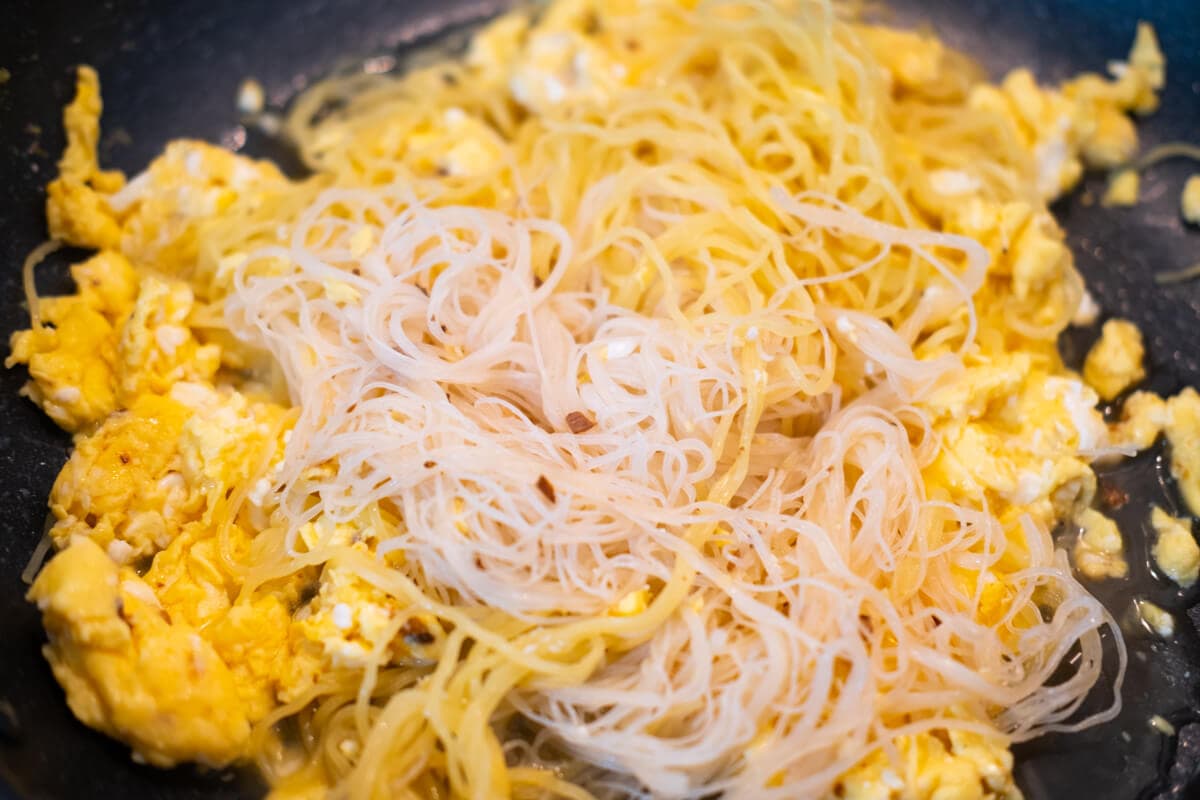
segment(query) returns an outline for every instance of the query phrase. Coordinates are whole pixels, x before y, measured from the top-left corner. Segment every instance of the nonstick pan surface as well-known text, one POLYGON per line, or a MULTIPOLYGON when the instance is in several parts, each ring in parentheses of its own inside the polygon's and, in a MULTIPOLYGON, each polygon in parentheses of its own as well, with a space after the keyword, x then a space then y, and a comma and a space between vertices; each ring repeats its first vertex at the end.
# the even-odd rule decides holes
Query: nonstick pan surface
MULTIPOLYGON (((286 150, 239 127, 234 100, 239 82, 252 75, 265 85, 270 105, 281 106, 309 81, 376 55, 400 56, 415 43, 496 12, 501 0, 290 0, 92 0, 8 0, 0 5, 0 64, 12 77, 0 86, 0 336, 26 324, 19 274, 23 257, 44 238, 43 189, 62 147, 61 108, 72 96, 75 64, 89 63, 100 71, 105 101, 101 158, 106 165, 137 173, 172 137, 196 137, 289 162, 286 150)), ((261 796, 263 788, 248 771, 156 770, 131 763, 127 749, 75 722, 39 651, 45 637, 19 577, 42 533, 49 489, 68 452, 69 439, 17 391, 26 377, 20 370, 0 371, 0 798, 224 798, 261 796)), ((1133 596, 1145 596, 1177 613, 1178 633, 1171 641, 1153 640, 1127 625, 1130 663, 1120 718, 1072 737, 1048 737, 1017 749, 1017 778, 1030 800, 1200 797, 1200 590, 1179 592, 1150 577, 1143 529, 1149 505, 1177 502, 1158 450, 1139 456, 1101 477, 1132 497, 1116 515, 1130 542, 1131 577, 1092 587, 1120 619, 1127 620, 1133 596), (1156 713, 1173 722, 1180 735, 1166 738, 1147 724, 1156 713)), ((1043 81, 1054 81, 1125 56, 1138 18, 1154 22, 1168 59, 1168 84, 1160 111, 1140 125, 1144 146, 1177 139, 1200 142, 1200 4, 1194 0, 892 0, 898 21, 931 24, 942 36, 974 56, 995 76, 1017 65, 1030 65, 1043 81)), ((1108 210, 1091 201, 1104 189, 1098 176, 1055 207, 1091 289, 1107 314, 1134 319, 1146 333, 1153 390, 1169 392, 1200 383, 1200 283, 1158 288, 1150 274, 1200 261, 1200 230, 1187 231, 1178 218, 1178 196, 1184 179, 1200 165, 1174 161, 1153 170, 1143 184, 1143 202, 1134 209, 1108 210)), ((1067 361, 1080 360, 1096 330, 1071 331, 1062 342, 1067 361)), ((70 286, 53 266, 46 270, 43 291, 66 291, 70 286)))

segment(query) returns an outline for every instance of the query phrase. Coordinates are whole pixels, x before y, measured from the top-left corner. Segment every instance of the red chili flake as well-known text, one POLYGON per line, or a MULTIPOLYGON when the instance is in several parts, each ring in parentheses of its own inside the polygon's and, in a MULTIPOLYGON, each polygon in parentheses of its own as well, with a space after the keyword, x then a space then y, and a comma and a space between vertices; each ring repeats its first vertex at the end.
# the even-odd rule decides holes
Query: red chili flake
POLYGON ((119 453, 119 459, 122 464, 130 464, 131 458, 128 454, 124 453, 119 453))
POLYGON ((1128 494, 1115 485, 1107 481, 1101 481, 1099 485, 1099 491, 1101 502, 1107 507, 1116 510, 1124 506, 1130 499, 1128 494))
POLYGON ((566 422, 571 432, 575 434, 579 434, 587 431, 594 427, 596 423, 583 412, 573 411, 566 416, 566 422))
POLYGON ((544 475, 539 477, 536 483, 537 489, 552 503, 556 502, 556 496, 554 487, 544 475))

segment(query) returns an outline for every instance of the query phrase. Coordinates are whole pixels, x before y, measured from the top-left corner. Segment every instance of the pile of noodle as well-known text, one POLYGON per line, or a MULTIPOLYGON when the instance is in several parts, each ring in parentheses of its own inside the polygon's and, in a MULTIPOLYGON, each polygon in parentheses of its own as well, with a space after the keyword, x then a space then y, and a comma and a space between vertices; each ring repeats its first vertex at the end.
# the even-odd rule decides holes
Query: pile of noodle
MULTIPOLYGON (((259 537, 243 591, 314 565, 336 565, 438 623, 434 661, 403 663, 381 647, 366 675, 332 676, 260 726, 266 742, 274 722, 298 711, 317 742, 307 766, 354 796, 589 796, 588 791, 641 792, 674 797, 818 797, 867 754, 902 735, 950 727, 1023 739, 1112 717, 1117 706, 1083 708, 1104 661, 1100 632, 1112 619, 1072 578, 1048 531, 1031 519, 1007 534, 987 505, 961 505, 927 494, 922 475, 941 447, 922 401, 959 374, 983 313, 1002 314, 1015 336, 1051 339, 1077 307, 1081 286, 1073 276, 1044 298, 976 304, 989 285, 987 252, 972 239, 937 232, 938 223, 906 200, 940 156, 980 159, 988 194, 1039 203, 1029 158, 991 117, 923 108, 896 115, 883 72, 829 3, 733 3, 694 9, 647 3, 609 21, 640 50, 642 73, 617 93, 529 114, 464 62, 317 87, 300 102, 288 126, 316 177, 257 207, 235 207, 204 237, 210 296, 234 334, 275 361, 298 418, 270 484, 274 526, 259 537), (455 177, 430 173, 405 142, 453 108, 488 124, 503 154, 488 171, 455 177), (300 539, 298 531, 319 517, 354 524, 374 514, 374 551, 300 539), (1002 561, 1008 600, 999 619, 981 622, 980 597, 1002 561), (928 148, 918 155, 896 146, 901 133, 928 148)), ((297 766, 263 744, 269 774, 297 766)))

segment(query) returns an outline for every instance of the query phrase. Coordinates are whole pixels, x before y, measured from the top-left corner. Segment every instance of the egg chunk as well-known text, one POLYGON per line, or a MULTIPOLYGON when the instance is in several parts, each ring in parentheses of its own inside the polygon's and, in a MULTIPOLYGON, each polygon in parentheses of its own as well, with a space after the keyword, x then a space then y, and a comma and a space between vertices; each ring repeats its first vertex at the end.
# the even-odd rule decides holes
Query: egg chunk
MULTIPOLYGON (((233 676, 240 701, 249 720, 257 721, 271 712, 286 695, 286 687, 297 683, 289 676, 299 671, 303 661, 289 637, 293 602, 296 598, 293 586, 280 591, 273 591, 232 605, 205 629, 204 634, 233 676)), ((308 674, 315 675, 317 669, 311 669, 308 674)))
POLYGON ((979 358, 977 365, 968 368, 962 379, 934 393, 928 405, 939 414, 935 427, 943 439, 943 450, 925 474, 929 486, 949 492, 952 497, 989 498, 1006 506, 1020 507, 1050 524, 1087 506, 1095 493, 1096 479, 1088 463, 1087 454, 1104 444, 1107 434, 1101 415, 1096 409, 1097 395, 1076 379, 1047 374, 1033 367, 1031 358, 1017 354, 1011 357, 979 358))
POLYGON ((405 161, 412 166, 415 174, 460 177, 475 175, 503 166, 506 146, 497 133, 480 119, 459 108, 451 108, 443 112, 439 117, 426 121, 399 137, 403 144, 405 161))
POLYGON ((1184 220, 1193 225, 1200 225, 1200 175, 1191 175, 1186 182, 1181 197, 1181 213, 1184 220))
POLYGON ((1174 582, 1183 587, 1188 587, 1195 583, 1200 573, 1200 548, 1192 534, 1190 521, 1178 519, 1168 514, 1159 507, 1154 507, 1151 514, 1151 525, 1156 534, 1156 539, 1152 547, 1152 555, 1159 570, 1174 582))
POLYGON ((1138 202, 1140 187, 1140 176, 1134 169, 1126 169, 1115 174, 1110 180, 1103 197, 1102 202, 1105 206, 1115 207, 1132 206, 1138 202))
POLYGON ((1114 521, 1097 510, 1088 508, 1075 517, 1081 532, 1073 550, 1075 565, 1082 574, 1094 580, 1125 577, 1128 573, 1128 565, 1124 553, 1124 542, 1119 529, 1114 521))
POLYGON ((1005 742, 967 731, 950 729, 897 738, 898 760, 894 762, 878 750, 841 777, 836 796, 848 800, 1016 800, 1022 796, 1011 777, 1012 757, 1005 742))
POLYGON ((183 277, 191 275, 195 269, 199 247, 197 235, 201 226, 238 202, 252 204, 264 201, 273 189, 283 186, 285 180, 276 167, 265 161, 255 161, 207 143, 190 140, 179 140, 170 143, 162 154, 146 170, 109 198, 109 203, 121 217, 120 250, 136 264, 152 265, 161 273, 183 277))
POLYGON ((75 99, 64 109, 64 125, 68 143, 59 164, 59 176, 47 186, 46 216, 51 237, 75 246, 102 249, 116 249, 120 239, 120 224, 107 199, 109 194, 120 189, 124 183, 124 176, 117 172, 100 171, 96 153, 99 139, 99 120, 102 108, 98 75, 89 67, 81 67, 77 72, 75 99))
POLYGON ((82 437, 55 482, 51 495, 51 509, 57 521, 49 532, 58 547, 65 547, 72 537, 85 536, 108 550, 120 564, 155 553, 170 543, 184 523, 198 517, 202 502, 186 485, 176 444, 187 418, 187 408, 167 398, 149 395, 138 399, 130 409, 111 415, 93 434, 82 437))
POLYGON ((1123 401, 1119 420, 1109 427, 1109 439, 1115 446, 1132 448, 1136 451, 1145 450, 1152 446, 1163 430, 1167 417, 1167 403, 1159 396, 1150 392, 1139 391, 1132 394, 1123 401))
POLYGON ((1175 631, 1175 623, 1173 615, 1153 602, 1143 599, 1135 600, 1135 608, 1142 623, 1145 627, 1158 636, 1165 638, 1171 637, 1175 631))
POLYGON ((47 564, 28 594, 42 612, 50 643, 44 651, 75 715, 86 724, 128 742, 139 759, 158 766, 169 766, 188 759, 212 766, 222 766, 242 756, 251 728, 240 703, 234 677, 208 642, 187 624, 170 619, 160 608, 151 589, 131 570, 119 568, 97 543, 80 537, 47 564))
POLYGON ((399 599, 364 580, 352 561, 357 557, 373 558, 380 536, 378 509, 373 514, 366 514, 352 523, 336 523, 323 516, 301 529, 299 537, 306 550, 329 550, 335 554, 321 571, 317 596, 295 615, 296 632, 320 649, 329 668, 361 668, 373 662, 388 663, 400 661, 433 663, 445 633, 434 617, 409 607, 399 599))
POLYGON ((1037 188, 1046 199, 1056 197, 1076 186, 1086 167, 1111 168, 1127 161, 1137 150, 1137 134, 1127 112, 1146 113, 1157 106, 1157 92, 1165 84, 1165 63, 1152 27, 1143 23, 1139 28, 1127 61, 1112 64, 1112 79, 1096 74, 1084 74, 1056 88, 1039 86, 1028 69, 1013 70, 998 86, 981 84, 972 90, 969 103, 975 108, 990 111, 1005 119, 1034 155, 1038 172, 1037 188))
POLYGON ((1084 379, 1106 400, 1112 400, 1145 377, 1145 370, 1143 365, 1144 349, 1140 330, 1130 321, 1113 319, 1103 325, 1101 337, 1086 356, 1083 371, 1084 379))
POLYGON ((1167 401, 1167 411, 1164 429, 1171 447, 1170 458, 1170 468, 1185 502, 1193 514, 1200 514, 1200 393, 1190 387, 1167 401))
POLYGON ((859 32, 879 61, 881 66, 887 73, 895 88, 902 91, 921 91, 943 79, 945 74, 946 48, 938 38, 928 34, 872 25, 860 27, 859 32))
POLYGON ((181 381, 210 381, 220 365, 220 348, 213 344, 199 344, 186 322, 193 303, 193 292, 187 284, 180 282, 166 282, 154 277, 146 277, 141 282, 137 300, 131 314, 122 329, 118 345, 119 372, 118 393, 125 400, 149 393, 162 394, 181 381))
POLYGON ((14 333, 7 365, 27 364, 31 378, 22 391, 41 406, 61 427, 72 432, 92 427, 117 410, 131 407, 143 394, 164 394, 177 381, 211 381, 221 363, 220 345, 201 343, 188 323, 195 299, 188 284, 147 275, 139 281, 129 259, 118 253, 106 251, 71 267, 78 289, 73 295, 43 298, 37 301, 43 325, 14 333))
POLYGON ((57 520, 49 533, 60 548, 73 536, 86 536, 109 550, 114 559, 122 563, 154 554, 170 545, 189 523, 194 523, 224 500, 225 492, 244 483, 269 443, 275 449, 283 430, 283 408, 269 403, 253 403, 235 391, 181 385, 168 396, 141 394, 128 409, 111 415, 93 434, 81 437, 51 491, 51 509, 57 520))
POLYGON ((133 307, 137 292, 137 281, 133 267, 125 257, 115 251, 104 251, 70 268, 78 290, 74 295, 38 299, 37 303, 41 326, 15 332, 11 339, 11 351, 5 365, 26 364, 31 378, 21 391, 40 406, 58 425, 73 432, 97 424, 117 408, 116 378, 118 357, 118 334, 133 307))

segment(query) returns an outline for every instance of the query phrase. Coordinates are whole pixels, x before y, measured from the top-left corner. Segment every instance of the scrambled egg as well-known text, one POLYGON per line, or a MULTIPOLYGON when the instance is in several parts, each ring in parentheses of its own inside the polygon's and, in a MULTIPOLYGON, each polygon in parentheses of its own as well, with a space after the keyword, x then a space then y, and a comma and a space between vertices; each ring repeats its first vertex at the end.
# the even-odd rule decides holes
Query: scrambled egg
MULTIPOLYGON (((372 650, 390 646, 395 635, 391 620, 399 611, 396 601, 348 570, 331 563, 322 572, 318 594, 312 603, 297 615, 298 630, 310 641, 321 648, 333 667, 362 667, 370 663, 372 650)), ((349 547, 370 553, 375 542, 375 533, 369 525, 335 524, 323 517, 301 529, 298 536, 308 550, 324 547, 349 547)))
MULTIPOLYGON (((386 655, 385 663, 435 663, 445 633, 434 616, 406 606, 396 598, 370 584, 335 557, 321 570, 316 597, 295 614, 294 631, 297 638, 307 642, 312 652, 320 652, 324 668, 362 669, 377 659, 377 653, 386 655)), ((372 558, 380 538, 378 508, 349 524, 335 524, 324 516, 300 529, 299 539, 305 549, 344 548, 372 558)))
POLYGON ((1135 600, 1135 606, 1140 620, 1150 631, 1164 638, 1168 638, 1174 634, 1175 627, 1174 618, 1170 613, 1157 605, 1145 599, 1135 600))
POLYGON ((28 366, 31 379, 21 392, 37 402, 55 422, 68 431, 84 429, 102 420, 116 408, 117 332, 132 309, 137 292, 137 279, 132 265, 122 254, 106 251, 71 267, 71 273, 79 290, 74 296, 40 299, 38 306, 43 326, 14 333, 6 366, 22 363, 28 366))
POLYGON ((899 753, 899 763, 892 763, 883 751, 878 750, 841 778, 836 796, 848 800, 994 800, 1018 800, 1022 796, 1012 779, 1012 756, 1003 740, 989 739, 975 733, 951 728, 913 736, 900 737, 896 742, 899 753))
POLYGON ((200 141, 178 140, 170 143, 162 154, 151 163, 148 169, 109 198, 109 204, 121 219, 121 250, 136 263, 155 266, 161 273, 189 277, 199 252, 197 233, 201 226, 239 202, 251 205, 265 201, 273 188, 283 185, 286 180, 273 164, 263 161, 254 161, 200 141))
POLYGON ((119 174, 99 172, 95 157, 100 106, 95 73, 81 68, 76 99, 65 112, 69 143, 46 203, 51 234, 72 244, 100 249, 96 255, 71 267, 76 293, 37 300, 42 326, 14 334, 8 364, 26 363, 31 379, 23 391, 65 429, 76 433, 75 448, 51 490, 52 540, 58 549, 29 592, 42 610, 50 637, 47 656, 79 719, 131 744, 137 758, 162 766, 192 760, 219 766, 244 756, 252 722, 265 716, 300 679, 288 650, 297 646, 290 628, 301 590, 297 579, 275 582, 246 597, 239 596, 242 581, 234 567, 251 548, 250 517, 264 528, 270 511, 247 495, 235 519, 227 519, 229 499, 271 455, 281 456, 287 421, 284 407, 231 388, 219 373, 229 342, 214 343, 195 324, 197 301, 187 278, 197 261, 197 228, 235 202, 257 202, 281 176, 275 168, 198 142, 176 142, 143 174, 127 185, 119 174))
POLYGON ((1091 579, 1122 578, 1128 574, 1128 565, 1124 555, 1124 543, 1120 532, 1115 522, 1095 509, 1087 508, 1076 517, 1076 522, 1081 531, 1073 551, 1075 565, 1080 572, 1091 579))
POLYGON ((121 331, 117 346, 118 368, 117 393, 123 402, 147 394, 161 394, 180 381, 212 381, 220 364, 221 356, 219 345, 200 345, 185 323, 193 304, 193 292, 187 284, 180 282, 168 283, 154 277, 146 277, 141 282, 137 300, 121 331))
POLYGON ((1097 482, 1085 456, 1079 454, 1099 447, 1107 437, 1102 417, 1096 409, 1097 395, 1076 379, 1048 375, 1043 369, 1035 369, 1029 355, 1017 354, 1004 357, 980 358, 977 366, 968 367, 966 375, 930 398, 929 406, 940 414, 936 423, 944 444, 936 462, 925 473, 929 486, 949 490, 953 496, 999 501, 1001 507, 1018 507, 1052 525, 1055 520, 1072 516, 1091 502, 1097 482))
MULTIPOLYGON (((64 553, 50 561, 63 582, 75 579, 77 570, 92 567, 81 558, 65 558, 84 542, 94 543, 114 567, 151 559, 137 590, 173 625, 187 627, 189 635, 213 650, 215 660, 235 678, 232 685, 238 699, 233 705, 252 721, 265 715, 277 704, 277 692, 287 681, 281 653, 286 653, 292 606, 299 592, 293 585, 237 602, 240 583, 225 563, 221 545, 226 541, 233 558, 246 558, 250 537, 236 520, 223 531, 217 511, 229 492, 246 482, 271 436, 278 433, 284 410, 271 404, 250 401, 235 391, 178 383, 168 395, 141 394, 128 410, 114 412, 91 436, 82 436, 52 490, 51 507, 58 520, 50 534, 64 553)), ((150 757, 157 764, 194 758, 189 746, 166 739, 150 757)), ((89 660, 91 640, 66 638, 56 645, 61 659, 89 660)), ((154 666, 163 681, 188 682, 188 676, 169 661, 154 666)), ((88 678, 99 690, 121 698, 122 686, 104 684, 116 674, 104 672, 88 678)), ((174 723, 182 728, 202 722, 186 717, 190 707, 176 710, 174 723)))
POLYGON ((214 615, 212 624, 204 630, 204 635, 233 676, 241 705, 250 720, 257 721, 275 709, 279 702, 294 699, 301 687, 308 688, 317 669, 292 637, 290 630, 292 611, 297 599, 296 587, 292 586, 278 592, 270 593, 231 606, 222 614, 214 615))
POLYGON ((75 100, 64 111, 64 125, 67 136, 67 146, 59 164, 59 176, 47 186, 47 218, 51 237, 76 246, 110 250, 118 245, 120 229, 107 200, 107 195, 122 188, 125 176, 118 172, 100 171, 96 153, 99 136, 99 118, 102 109, 98 77, 92 68, 82 67, 78 70, 75 100))
MULTIPOLYGON (((402 621, 398 627, 394 622, 402 610, 396 600, 367 583, 348 570, 330 564, 322 572, 318 596, 311 606, 301 610, 297 617, 298 631, 310 642, 320 648, 327 663, 334 668, 362 669, 374 661, 373 652, 399 651, 387 661, 402 658, 407 652, 406 637, 411 629, 429 635, 430 627, 422 623, 402 621)), ((430 617, 430 626, 437 627, 430 617)))
POLYGON ((1126 169, 1117 173, 1112 177, 1101 202, 1106 206, 1132 206, 1138 203, 1140 188, 1140 176, 1136 170, 1126 169))
POLYGON ((982 84, 972 90, 970 102, 973 107, 992 111, 1008 120, 1034 154, 1038 168, 1038 188, 1044 197, 1052 198, 1074 187, 1082 176, 1085 167, 1111 168, 1128 161, 1137 149, 1137 133, 1125 112, 1149 113, 1157 107, 1157 92, 1165 83, 1165 62, 1152 27, 1141 22, 1128 61, 1111 64, 1112 80, 1093 74, 1084 74, 1064 84, 1060 89, 1039 87, 1030 71, 1022 69, 1014 70, 997 86, 982 84))
POLYGON ((152 554, 168 545, 185 522, 195 519, 202 508, 199 498, 192 497, 180 472, 181 465, 175 446, 185 420, 186 409, 168 398, 150 395, 137 400, 131 408, 111 414, 93 435, 82 437, 52 488, 50 506, 57 520, 50 533, 58 547, 64 547, 73 535, 86 536, 108 550, 119 564, 152 554))
POLYGON ((1164 429, 1171 447, 1170 464, 1171 472, 1188 507, 1195 514, 1200 514, 1200 393, 1189 387, 1176 396, 1167 401, 1167 411, 1164 429))
POLYGON ((131 744, 137 757, 159 766, 169 766, 184 758, 218 767, 240 757, 251 729, 238 698, 234 677, 208 641, 186 623, 172 620, 160 606, 153 590, 129 568, 120 568, 97 544, 86 538, 75 539, 44 568, 28 594, 42 611, 50 641, 45 653, 74 713, 84 722, 131 744))
POLYGON ((1109 440, 1117 447, 1129 447, 1137 451, 1145 450, 1152 446, 1161 433, 1167 419, 1167 402, 1157 395, 1150 392, 1138 391, 1127 397, 1123 403, 1119 420, 1110 427, 1109 440))
POLYGON ((1154 507, 1151 516, 1151 524, 1157 537, 1152 549, 1153 558, 1159 570, 1173 581, 1183 587, 1192 586, 1200 575, 1200 549, 1192 534, 1190 522, 1172 517, 1160 508, 1154 507))
POLYGON ((501 161, 504 146, 498 134, 482 121, 460 109, 452 108, 445 111, 440 117, 403 135, 403 145, 408 150, 405 157, 418 174, 440 174, 446 176, 467 176, 483 173, 495 168, 501 161))
POLYGON ((162 394, 178 381, 211 381, 221 363, 221 348, 214 344, 201 344, 186 323, 193 306, 192 289, 185 283, 148 276, 135 283, 133 267, 123 254, 105 251, 71 270, 81 291, 74 295, 40 299, 39 306, 46 326, 14 333, 8 364, 27 363, 31 378, 23 392, 43 405, 49 415, 64 428, 73 432, 87 429, 145 394, 162 394))
POLYGON ((601 104, 629 80, 636 69, 631 67, 629 55, 601 30, 595 29, 598 18, 594 2, 587 0, 554 3, 538 25, 539 35, 529 36, 529 20, 523 15, 510 15, 484 31, 473 42, 467 61, 485 73, 498 74, 510 73, 507 89, 513 99, 523 107, 541 113, 549 113, 569 95, 574 103, 583 98, 601 104), (511 70, 505 65, 516 64, 511 70))
POLYGON ((942 75, 947 52, 941 41, 932 35, 879 26, 865 26, 859 31, 874 53, 879 55, 882 66, 893 83, 895 90, 919 91, 937 82, 942 75))
POLYGON ((1185 221, 1194 225, 1200 225, 1200 175, 1192 175, 1187 180, 1181 196, 1181 213, 1185 221))
POLYGON ((1102 399, 1111 401, 1131 386, 1142 380, 1146 376, 1143 365, 1144 349, 1140 330, 1131 322, 1113 319, 1103 324, 1101 337, 1086 356, 1083 371, 1084 378, 1099 394, 1102 399))

